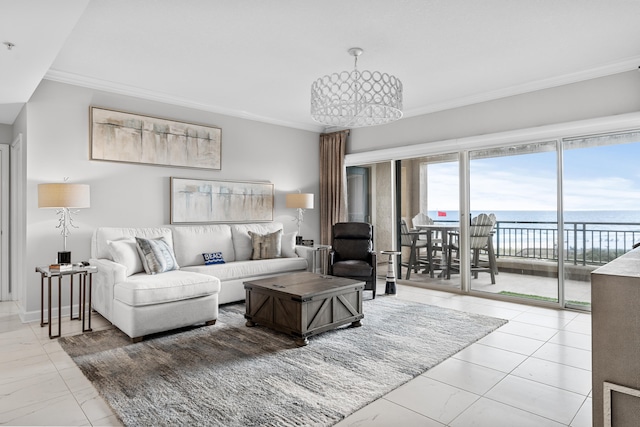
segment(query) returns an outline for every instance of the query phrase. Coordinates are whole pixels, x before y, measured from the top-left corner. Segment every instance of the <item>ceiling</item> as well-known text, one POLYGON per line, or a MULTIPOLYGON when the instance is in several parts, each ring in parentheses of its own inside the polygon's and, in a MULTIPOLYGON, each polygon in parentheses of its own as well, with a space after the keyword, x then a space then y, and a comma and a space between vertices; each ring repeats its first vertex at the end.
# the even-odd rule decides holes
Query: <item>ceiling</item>
POLYGON ((353 46, 365 49, 357 68, 387 72, 401 78, 404 88, 404 116, 407 117, 636 69, 640 64, 640 0, 591 0, 569 1, 547 0, 393 0, 99 0, 0 0, 0 42, 15 43, 13 50, 0 45, 0 123, 11 124, 43 78, 307 130, 321 131, 324 127, 314 122, 309 115, 310 85, 317 77, 353 68, 353 60, 346 51, 353 46))

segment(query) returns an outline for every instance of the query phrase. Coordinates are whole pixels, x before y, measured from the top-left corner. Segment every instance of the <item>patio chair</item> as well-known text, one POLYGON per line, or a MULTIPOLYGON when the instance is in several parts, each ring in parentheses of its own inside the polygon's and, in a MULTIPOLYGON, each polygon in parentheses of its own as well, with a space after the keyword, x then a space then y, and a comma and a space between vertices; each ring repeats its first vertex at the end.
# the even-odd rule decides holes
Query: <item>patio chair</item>
MULTIPOLYGON (((442 251, 442 244, 443 240, 440 231, 433 231, 431 236, 432 252, 432 257, 437 257, 437 251, 442 251)), ((422 212, 420 212, 412 218, 412 223, 414 228, 420 225, 430 225, 435 223, 432 218, 422 212)), ((424 234, 419 235, 419 239, 427 240, 427 236, 425 232, 424 234)))
POLYGON ((408 262, 401 263, 401 266, 407 267, 406 280, 410 280, 411 270, 418 274, 418 270, 422 265, 428 273, 431 265, 420 256, 420 249, 428 249, 429 241, 419 239, 420 235, 425 234, 414 230, 409 230, 409 229, 405 220, 401 218, 401 247, 406 247, 410 248, 410 257, 408 262))
MULTIPOLYGON (((469 229, 469 240, 471 252, 471 270, 474 278, 478 278, 478 272, 489 272, 491 277, 491 283, 495 285, 495 276, 497 269, 492 237, 496 221, 495 214, 488 215, 483 213, 472 219, 469 229), (481 260, 480 255, 481 252, 486 252, 488 260, 481 260)), ((449 265, 448 271, 450 272, 452 267, 453 253, 454 249, 459 251, 459 240, 455 238, 458 233, 452 233, 451 240, 449 247, 448 259, 449 265)), ((459 262, 459 256, 455 261, 459 262)))

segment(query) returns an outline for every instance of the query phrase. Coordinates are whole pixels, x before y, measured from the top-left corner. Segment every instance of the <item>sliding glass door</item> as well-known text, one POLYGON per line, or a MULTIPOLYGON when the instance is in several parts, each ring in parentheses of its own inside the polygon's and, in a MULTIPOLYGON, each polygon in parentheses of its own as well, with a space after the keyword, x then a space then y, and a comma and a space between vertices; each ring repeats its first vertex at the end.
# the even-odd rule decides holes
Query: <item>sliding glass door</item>
POLYGON ((640 130, 551 140, 491 146, 485 142, 485 148, 461 147, 459 152, 428 155, 397 161, 383 162, 349 170, 350 219, 366 217, 366 207, 370 206, 371 221, 376 227, 376 248, 381 249, 394 248, 402 251, 401 279, 425 285, 561 305, 582 310, 590 310, 590 272, 632 249, 640 240, 640 174, 638 164, 640 157, 640 130), (469 215, 459 215, 462 208, 469 215))
POLYGON ((400 178, 401 221, 404 225, 400 229, 402 245, 403 261, 402 278, 419 283, 457 288, 460 289, 460 277, 457 270, 452 268, 448 261, 450 237, 451 233, 459 229, 459 157, 457 153, 451 153, 404 160, 401 161, 400 178))
POLYGON ((590 306, 590 273, 596 268, 607 263, 628 251, 640 240, 640 175, 638 164, 640 157, 640 132, 630 132, 569 139, 563 140, 564 199, 565 249, 564 269, 565 305, 576 308, 586 308, 590 306))
POLYGON ((557 211, 558 173, 557 142, 551 141, 472 151, 469 154, 469 179, 470 221, 468 241, 469 259, 468 263, 471 273, 470 290, 479 291, 524 298, 558 302, 558 218, 557 211))

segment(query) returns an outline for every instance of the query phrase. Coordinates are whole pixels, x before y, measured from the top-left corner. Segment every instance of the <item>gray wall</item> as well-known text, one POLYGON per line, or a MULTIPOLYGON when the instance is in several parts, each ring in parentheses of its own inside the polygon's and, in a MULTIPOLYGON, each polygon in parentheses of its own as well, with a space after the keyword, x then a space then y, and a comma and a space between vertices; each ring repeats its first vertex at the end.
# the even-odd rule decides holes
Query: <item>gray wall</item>
MULTIPOLYGON (((388 125, 352 129, 347 148, 349 154, 399 146, 438 141, 534 127, 640 111, 640 71, 632 71, 614 75, 472 105, 420 116, 406 118, 388 125)), ((410 94, 410 88, 406 87, 405 93, 410 94)))
MULTIPOLYGON (((25 275, 27 291, 23 305, 30 318, 39 311, 39 276, 33 272, 34 266, 52 263, 62 246, 62 238, 55 227, 57 223, 55 210, 37 208, 37 183, 62 182, 66 176, 70 182, 91 184, 91 208, 81 210, 75 222, 79 229, 73 229, 67 244, 74 262, 89 259, 91 233, 99 226, 141 227, 169 224, 169 189, 170 177, 255 181, 268 181, 274 184, 276 193, 274 220, 284 223, 285 231, 295 231, 295 210, 285 208, 285 193, 296 191, 315 193, 318 201, 319 171, 319 137, 317 133, 278 126, 63 84, 44 80, 39 86, 27 106, 27 184, 25 189, 27 226, 25 275), (222 171, 214 171, 97 161, 89 161, 89 106, 96 106, 160 117, 217 126, 222 129, 222 171)), ((319 239, 319 209, 306 211, 301 232, 306 238, 319 239)))
MULTIPOLYGON (((392 230, 394 225, 392 221, 393 215, 392 182, 391 178, 392 174, 392 162, 384 162, 372 165, 372 168, 376 170, 374 174, 375 196, 371 207, 375 210, 375 233, 374 240, 375 250, 379 252, 383 250, 391 250, 394 246, 392 230)), ((378 262, 386 262, 388 258, 379 254, 378 262)))
POLYGON ((13 136, 13 126, 5 124, 0 124, 0 143, 4 144, 8 144, 12 142, 13 136))

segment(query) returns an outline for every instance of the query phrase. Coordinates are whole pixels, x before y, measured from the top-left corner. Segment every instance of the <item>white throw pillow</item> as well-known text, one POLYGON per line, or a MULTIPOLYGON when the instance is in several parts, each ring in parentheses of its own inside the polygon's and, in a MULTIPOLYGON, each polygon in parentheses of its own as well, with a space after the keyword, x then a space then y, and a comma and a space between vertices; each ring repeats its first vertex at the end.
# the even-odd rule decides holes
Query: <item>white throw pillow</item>
POLYGON ((281 256, 284 257, 291 258, 298 257, 295 248, 296 237, 297 235, 297 231, 294 232, 283 234, 281 241, 281 256))
POLYGON ((124 239, 114 241, 108 240, 107 243, 112 259, 117 263, 124 265, 126 268, 126 275, 129 276, 138 273, 143 272, 144 268, 137 249, 135 238, 126 238, 124 239))

